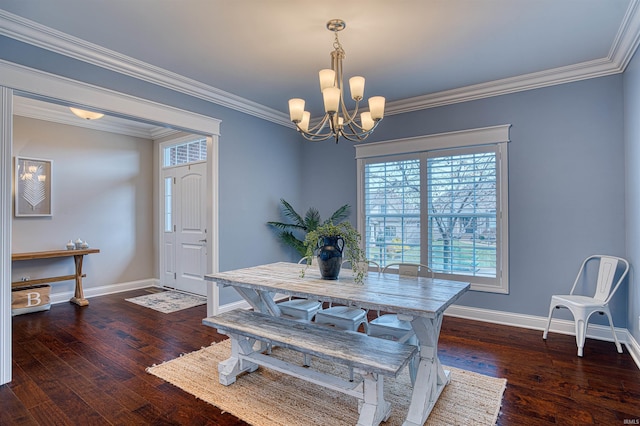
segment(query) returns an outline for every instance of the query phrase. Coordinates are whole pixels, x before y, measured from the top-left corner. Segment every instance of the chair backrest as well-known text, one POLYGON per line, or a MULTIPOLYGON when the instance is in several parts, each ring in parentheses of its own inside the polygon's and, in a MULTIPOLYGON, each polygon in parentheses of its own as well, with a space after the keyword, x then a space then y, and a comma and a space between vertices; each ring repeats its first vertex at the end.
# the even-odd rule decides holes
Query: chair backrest
POLYGON ((578 282, 585 271, 589 261, 599 259, 598 273, 595 293, 593 298, 606 304, 611 299, 626 276, 629 270, 629 265, 628 261, 620 257, 601 255, 592 255, 584 260, 571 290, 570 294, 573 294, 578 282), (621 264, 624 268, 614 285, 614 282, 618 268, 621 264))
MULTIPOLYGON (((364 262, 359 262, 363 265, 363 269, 364 269, 371 272, 380 272, 380 266, 377 262, 369 260, 364 262)), ((343 267, 347 267, 351 268, 351 261, 349 260, 344 260, 341 266, 343 267)))
POLYGON ((426 276, 430 278, 434 278, 434 273, 431 268, 426 265, 421 264, 417 263, 392 263, 385 266, 383 273, 395 272, 397 270, 399 275, 406 276, 416 277, 421 276, 426 276))

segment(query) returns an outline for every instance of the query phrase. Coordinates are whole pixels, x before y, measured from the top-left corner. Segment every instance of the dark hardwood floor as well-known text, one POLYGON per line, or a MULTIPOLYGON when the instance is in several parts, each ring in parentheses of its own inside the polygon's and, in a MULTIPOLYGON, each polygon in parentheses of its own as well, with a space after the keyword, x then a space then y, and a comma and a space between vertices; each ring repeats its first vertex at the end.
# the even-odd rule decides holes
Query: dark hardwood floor
MULTIPOLYGON (((124 301, 125 298, 145 294, 145 290, 91 298, 89 307, 81 308, 71 304, 54 305, 49 311, 13 317, 13 382, 0 387, 0 425, 134 425, 138 424, 209 425, 241 425, 245 423, 145 372, 145 368, 195 350, 225 337, 200 323, 207 310, 202 306, 171 314, 164 314, 124 301)), ((577 358, 574 337, 551 334, 546 342, 541 339, 542 332, 445 317, 438 351, 443 363, 508 380, 498 425, 613 425, 636 424, 640 421, 640 372, 628 352, 617 354, 613 343, 588 340, 583 358, 577 358)))

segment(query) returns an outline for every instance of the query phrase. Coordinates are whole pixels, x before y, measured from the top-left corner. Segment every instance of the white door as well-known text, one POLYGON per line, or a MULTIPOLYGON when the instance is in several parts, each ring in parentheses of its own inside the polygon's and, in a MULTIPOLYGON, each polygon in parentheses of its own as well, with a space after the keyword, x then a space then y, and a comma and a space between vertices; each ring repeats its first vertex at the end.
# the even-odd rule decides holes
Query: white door
POLYGON ((198 294, 206 295, 206 288, 204 280, 207 262, 206 196, 206 162, 201 162, 167 169, 164 174, 164 200, 165 216, 163 286, 198 294))

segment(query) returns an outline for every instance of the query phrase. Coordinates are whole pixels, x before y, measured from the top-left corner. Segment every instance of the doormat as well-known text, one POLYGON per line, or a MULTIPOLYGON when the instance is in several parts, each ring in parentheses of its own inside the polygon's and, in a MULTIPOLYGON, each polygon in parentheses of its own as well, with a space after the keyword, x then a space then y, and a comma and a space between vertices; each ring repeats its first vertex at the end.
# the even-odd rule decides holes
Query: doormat
MULTIPOLYGON (((261 366, 256 372, 239 376, 235 384, 224 386, 218 382, 218 363, 228 358, 231 352, 230 339, 221 342, 152 367, 146 368, 148 372, 217 407, 252 425, 259 426, 352 426, 358 422, 357 399, 261 366)), ((451 367, 444 366, 451 374, 451 381, 445 388, 426 422, 426 426, 491 426, 496 424, 507 380, 451 367)), ((400 426, 406 416, 412 389, 406 367, 395 380, 385 380, 385 399, 392 403, 392 414, 384 426, 400 426)), ((320 359, 313 358, 314 369, 346 378, 349 373, 346 367, 320 359)), ((283 348, 274 348, 272 356, 292 362, 301 360, 300 354, 283 348)))
POLYGON ((206 297, 174 291, 164 291, 162 292, 125 299, 126 301, 164 313, 170 313, 189 308, 205 304, 207 301, 206 297))

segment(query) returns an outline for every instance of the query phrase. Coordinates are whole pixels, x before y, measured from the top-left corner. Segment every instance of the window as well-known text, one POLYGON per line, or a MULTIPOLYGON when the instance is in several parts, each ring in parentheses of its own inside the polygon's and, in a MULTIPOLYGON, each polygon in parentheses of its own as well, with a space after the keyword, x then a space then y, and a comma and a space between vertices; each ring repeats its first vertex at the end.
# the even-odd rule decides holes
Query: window
POLYGON ((166 147, 163 149, 163 167, 168 167, 186 164, 199 161, 205 161, 207 158, 207 153, 206 138, 202 138, 195 140, 166 147))
POLYGON ((163 229, 165 233, 170 233, 174 232, 174 216, 173 207, 174 199, 173 188, 175 184, 175 173, 172 168, 178 166, 184 166, 198 162, 205 162, 207 159, 207 138, 196 135, 188 135, 161 144, 161 148, 162 176, 164 180, 164 187, 163 191, 164 197, 164 222, 163 229))
POLYGON ((379 263, 383 266, 389 263, 398 262, 420 262, 420 175, 420 160, 406 160, 367 164, 365 171, 365 200, 366 230, 362 237, 366 242, 365 247, 368 258, 379 263))
POLYGON ((504 293, 508 293, 507 182, 507 156, 508 126, 475 130, 476 140, 467 136, 474 136, 473 131, 458 132, 403 140, 360 145, 356 147, 359 170, 359 226, 368 258, 383 265, 398 262, 415 262, 429 265, 437 277, 472 282, 472 289, 504 293))
POLYGON ((173 232, 173 224, 172 199, 173 197, 172 193, 173 183, 173 177, 165 177, 164 182, 165 182, 164 195, 165 193, 164 199, 165 203, 164 204, 165 219, 164 230, 166 232, 173 232))
POLYGON ((429 259, 428 263, 434 272, 476 276, 496 277, 497 256, 496 221, 497 210, 496 181, 496 152, 490 148, 487 153, 483 148, 481 152, 457 155, 446 155, 427 159, 427 178, 426 182, 429 259))

